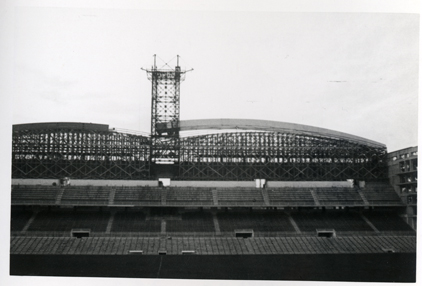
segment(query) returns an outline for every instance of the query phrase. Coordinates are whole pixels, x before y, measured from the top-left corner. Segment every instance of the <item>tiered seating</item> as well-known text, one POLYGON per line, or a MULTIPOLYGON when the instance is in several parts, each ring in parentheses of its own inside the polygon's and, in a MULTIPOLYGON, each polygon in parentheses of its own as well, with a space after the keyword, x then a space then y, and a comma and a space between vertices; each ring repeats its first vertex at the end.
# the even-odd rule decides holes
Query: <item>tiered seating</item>
POLYGON ((218 188, 218 200, 220 205, 263 205, 264 203, 262 194, 261 190, 257 189, 241 188, 218 188))
POLYGON ((286 214, 279 212, 262 212, 257 213, 253 212, 245 213, 247 212, 229 212, 225 213, 220 213, 217 215, 219 223, 220 229, 223 232, 231 232, 237 229, 253 229, 254 231, 269 232, 278 232, 282 231, 286 232, 294 232, 295 230, 289 220, 286 214))
POLYGON ((364 202, 359 194, 356 189, 350 188, 318 188, 313 190, 316 194, 321 205, 363 205, 364 202))
POLYGON ((104 232, 106 228, 110 215, 108 212, 88 211, 58 210, 60 211, 43 211, 37 214, 36 218, 31 224, 28 229, 28 231, 41 231, 60 232, 69 231, 74 228, 84 228, 89 229, 96 232, 104 232))
POLYGON ((167 220, 166 228, 167 232, 215 232, 214 227, 212 216, 210 213, 200 212, 189 212, 181 214, 181 220, 167 220))
POLYGON ((392 211, 379 211, 374 210, 368 211, 363 213, 366 218, 368 218, 371 223, 380 231, 414 231, 404 220, 400 218, 396 212, 392 211))
POLYGON ((55 203, 57 195, 60 189, 59 187, 49 186, 12 186, 12 195, 11 199, 12 201, 12 205, 50 205, 55 203))
POLYGON ((311 193, 308 188, 279 188, 275 189, 268 189, 268 195, 271 205, 278 205, 295 206, 299 205, 304 206, 314 206, 315 202, 311 193))
POLYGON ((107 205, 109 197, 110 190, 109 188, 95 187, 75 187, 65 187, 63 195, 61 199, 61 204, 80 205, 107 205))
POLYGON ((292 217, 298 226, 301 231, 314 231, 317 229, 334 229, 337 231, 374 231, 357 212, 334 211, 330 211, 322 212, 319 210, 317 211, 307 211, 292 213, 292 217))
POLYGON ((166 199, 167 205, 212 205, 213 203, 211 188, 167 188, 167 195, 166 199))
POLYGON ((401 205, 402 203, 398 195, 390 185, 386 183, 368 183, 365 188, 362 189, 362 192, 370 204, 377 205, 401 205))
POLYGON ((32 211, 14 210, 12 210, 11 215, 11 231, 21 231, 29 220, 33 214, 32 211))
POLYGON ((161 192, 159 188, 147 187, 125 187, 117 189, 115 194, 114 201, 114 205, 161 205, 161 192))
POLYGON ((146 215, 142 212, 117 212, 114 217, 113 224, 111 230, 113 232, 154 232, 156 233, 161 231, 161 220, 146 220, 146 215))
POLYGON ((182 250, 194 250, 197 254, 204 255, 276 254, 307 254, 372 253, 384 253, 383 247, 393 248, 401 253, 416 253, 416 236, 360 236, 336 238, 329 239, 316 237, 258 237, 245 240, 231 237, 207 237, 203 238, 187 237, 167 239, 161 239, 157 237, 91 237, 80 240, 68 237, 18 237, 11 237, 10 254, 38 254, 47 255, 56 254, 73 255, 77 254, 92 255, 116 254, 121 255, 129 254, 130 250, 142 250, 144 254, 157 255, 159 251, 165 251, 171 255, 181 254, 182 250))

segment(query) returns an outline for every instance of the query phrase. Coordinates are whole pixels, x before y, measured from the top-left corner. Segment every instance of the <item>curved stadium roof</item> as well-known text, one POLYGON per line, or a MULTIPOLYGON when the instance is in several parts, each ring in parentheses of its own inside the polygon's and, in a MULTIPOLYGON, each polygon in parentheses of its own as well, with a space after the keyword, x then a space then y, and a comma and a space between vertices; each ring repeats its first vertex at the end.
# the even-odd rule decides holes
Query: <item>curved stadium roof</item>
MULTIPOLYGON (((243 119, 202 119, 198 120, 184 120, 179 122, 180 131, 207 130, 225 130, 232 129, 265 131, 276 132, 291 133, 296 134, 314 136, 319 136, 337 139, 345 140, 372 147, 382 148, 386 148, 386 145, 378 142, 361 137, 337 131, 305 125, 283 122, 263 120, 243 119)), ((169 123, 166 127, 171 128, 169 123)))
MULTIPOLYGON (((249 130, 277 132, 296 134, 312 136, 320 136, 334 139, 345 140, 372 147, 381 148, 386 148, 386 145, 378 142, 361 137, 333 130, 306 125, 291 123, 265 120, 243 119, 201 119, 197 120, 183 120, 179 122, 179 127, 180 131, 209 130, 249 130)), ((57 129, 63 128, 68 129, 100 131, 108 131, 110 126, 103 124, 84 123, 72 122, 50 122, 46 123, 17 124, 13 126, 13 131, 28 130, 57 129)), ((171 123, 168 123, 165 127, 161 125, 161 129, 171 128, 171 123)))

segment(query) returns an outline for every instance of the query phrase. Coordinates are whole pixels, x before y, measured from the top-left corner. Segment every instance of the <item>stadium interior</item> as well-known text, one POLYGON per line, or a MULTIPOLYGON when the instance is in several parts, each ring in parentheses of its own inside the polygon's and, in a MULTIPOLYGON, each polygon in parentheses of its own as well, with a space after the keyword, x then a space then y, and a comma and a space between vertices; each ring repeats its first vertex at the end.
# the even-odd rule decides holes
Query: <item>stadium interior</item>
POLYGON ((416 253, 417 146, 390 154, 384 144, 341 132, 297 124, 259 120, 245 120, 227 119, 181 121, 179 117, 180 85, 186 73, 177 66, 174 70, 159 70, 154 67, 146 72, 152 84, 151 134, 147 135, 109 127, 104 124, 62 122, 19 124, 13 126, 11 213, 11 255, 22 255, 229 255, 342 254, 416 253))

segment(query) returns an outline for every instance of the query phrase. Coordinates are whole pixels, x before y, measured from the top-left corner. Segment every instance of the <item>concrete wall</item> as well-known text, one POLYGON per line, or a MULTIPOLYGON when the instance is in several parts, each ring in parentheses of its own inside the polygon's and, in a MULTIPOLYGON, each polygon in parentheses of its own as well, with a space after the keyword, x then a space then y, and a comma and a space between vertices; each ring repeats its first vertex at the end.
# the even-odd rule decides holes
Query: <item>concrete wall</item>
POLYGON ((255 181, 171 181, 171 186, 176 187, 211 187, 220 188, 245 187, 255 187, 255 181))
MULTIPOLYGON (((70 184, 73 186, 85 186, 89 185, 96 186, 158 186, 158 181, 128 180, 86 180, 70 179, 70 184)), ((54 183, 59 184, 59 179, 12 179, 12 185, 50 185, 50 186, 54 183)))
MULTIPOLYGON (((294 187, 292 188, 318 188, 341 187, 352 187, 351 183, 346 181, 290 181, 292 182, 284 181, 271 181, 267 183, 267 188, 294 187)), ((252 188, 256 187, 255 181, 171 181, 170 187, 209 187, 220 188, 247 187, 252 188)), ((85 186, 89 185, 96 186, 158 186, 158 181, 130 180, 83 180, 71 179, 69 183, 73 186, 85 186)), ((12 179, 12 185, 53 185, 53 183, 59 184, 59 180, 55 179, 12 179)))
POLYGON ((271 187, 275 188, 279 187, 308 188, 325 188, 334 187, 345 188, 349 188, 353 187, 353 183, 346 181, 290 181, 292 182, 284 181, 271 181, 267 183, 267 188, 271 188, 271 187))

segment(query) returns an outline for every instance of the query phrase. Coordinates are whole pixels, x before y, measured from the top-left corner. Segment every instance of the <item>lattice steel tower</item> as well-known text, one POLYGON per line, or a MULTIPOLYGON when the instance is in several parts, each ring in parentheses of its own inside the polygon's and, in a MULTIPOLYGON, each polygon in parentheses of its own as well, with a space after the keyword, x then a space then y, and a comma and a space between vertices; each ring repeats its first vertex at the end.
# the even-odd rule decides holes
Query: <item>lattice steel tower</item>
POLYGON ((179 160, 179 131, 180 109, 180 83, 184 80, 186 71, 182 71, 179 65, 179 56, 177 56, 177 64, 173 71, 166 63, 165 65, 170 69, 162 68, 158 69, 156 65, 156 55, 154 55, 154 64, 151 69, 144 69, 147 73, 147 77, 152 83, 151 122, 151 136, 150 161, 152 165, 159 164, 176 164, 179 160))

